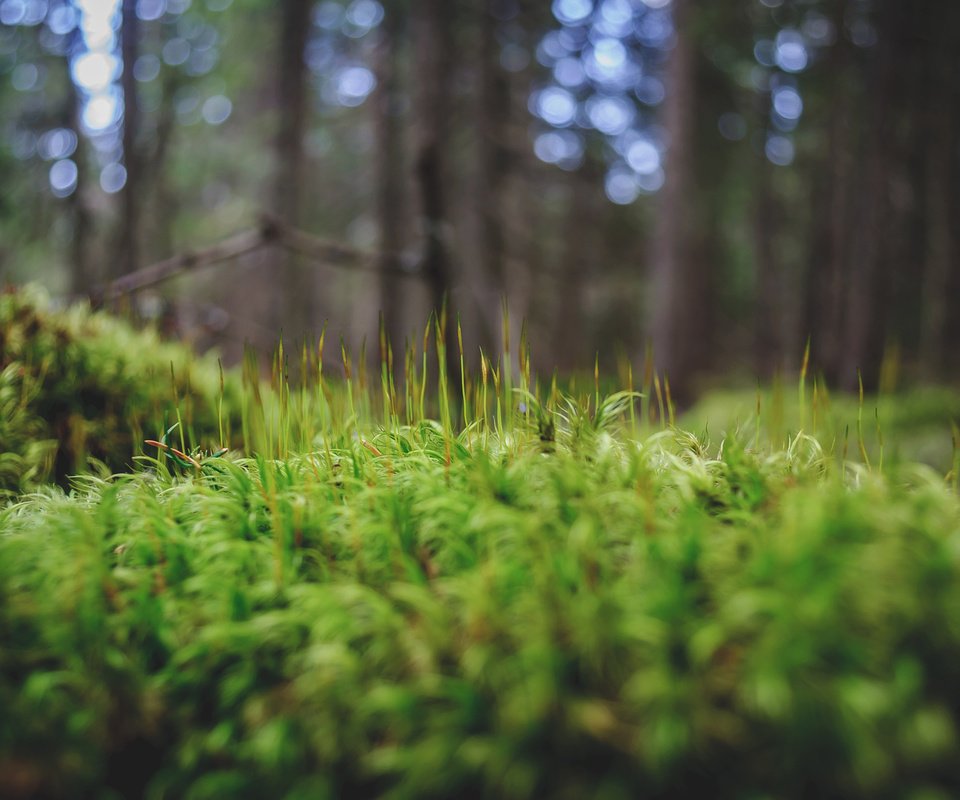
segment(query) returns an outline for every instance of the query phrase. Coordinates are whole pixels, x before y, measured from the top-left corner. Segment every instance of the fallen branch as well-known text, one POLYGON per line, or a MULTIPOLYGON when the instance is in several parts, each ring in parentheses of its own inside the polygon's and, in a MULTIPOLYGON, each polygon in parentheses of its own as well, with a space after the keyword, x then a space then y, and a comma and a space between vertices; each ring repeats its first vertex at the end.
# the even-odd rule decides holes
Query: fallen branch
POLYGON ((384 264, 399 262, 399 256, 394 256, 388 260, 385 254, 361 249, 324 239, 292 227, 272 216, 263 215, 257 228, 241 232, 207 248, 177 255, 135 271, 111 282, 93 295, 100 303, 111 302, 140 290, 156 285, 185 272, 193 271, 244 256, 270 245, 275 245, 324 265, 355 268, 392 273, 407 277, 419 277, 419 272, 398 267, 389 267, 384 264))

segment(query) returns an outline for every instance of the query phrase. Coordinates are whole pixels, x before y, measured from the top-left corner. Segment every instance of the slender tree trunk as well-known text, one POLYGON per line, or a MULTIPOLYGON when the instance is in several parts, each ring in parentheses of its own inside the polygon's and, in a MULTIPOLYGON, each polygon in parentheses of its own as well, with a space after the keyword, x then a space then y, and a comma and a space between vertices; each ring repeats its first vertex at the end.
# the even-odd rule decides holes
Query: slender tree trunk
POLYGON ((583 289, 594 279, 593 270, 600 244, 597 240, 601 230, 596 212, 595 196, 591 188, 603 180, 603 168, 590 156, 575 179, 563 230, 556 232, 565 243, 561 264, 563 272, 559 282, 558 308, 554 322, 553 340, 557 367, 565 371, 571 371, 587 364, 588 357, 585 346, 587 344, 583 289))
MULTIPOLYGON (((422 267, 427 282, 431 307, 438 313, 445 304, 448 314, 447 337, 448 367, 455 363, 455 348, 451 347, 455 316, 451 292, 453 275, 449 242, 450 214, 445 188, 445 164, 451 105, 450 87, 453 69, 452 46, 453 29, 451 4, 446 0, 416 0, 414 13, 417 81, 419 88, 417 99, 418 132, 416 150, 416 173, 421 203, 421 225, 424 237, 422 267)), ((456 375, 455 369, 450 369, 450 376, 456 375)))
POLYGON ((136 12, 136 0, 123 0, 120 38, 123 67, 121 82, 124 103, 122 140, 124 165, 126 170, 126 181, 121 195, 122 203, 121 227, 118 257, 114 272, 117 276, 135 271, 140 264, 139 239, 141 191, 140 160, 138 150, 138 139, 140 124, 140 115, 136 81, 133 68, 139 52, 139 22, 136 12))
MULTIPOLYGON (((504 190, 510 167, 510 157, 506 145, 511 99, 508 75, 500 64, 499 27, 498 11, 503 5, 502 0, 483 0, 480 6, 479 39, 480 80, 478 112, 479 152, 475 209, 479 219, 479 254, 487 290, 483 295, 498 298, 506 297, 509 290, 506 271, 505 235, 503 218, 504 190)), ((494 345, 495 337, 488 330, 486 346, 494 345)))
MULTIPOLYGON (((782 283, 781 269, 775 253, 775 244, 777 220, 776 199, 773 184, 773 166, 765 156, 758 159, 756 179, 755 202, 753 213, 753 245, 756 276, 754 331, 754 347, 755 367, 759 376, 769 379, 776 373, 783 355, 783 342, 782 327, 783 311, 781 299, 782 283)), ((765 126, 769 107, 769 93, 763 93, 759 95, 763 106, 765 126)))
POLYGON ((662 108, 663 120, 670 142, 666 165, 666 182, 660 193, 654 248, 652 283, 651 336, 656 364, 669 378, 676 398, 682 403, 689 399, 692 375, 701 354, 697 349, 704 347, 699 324, 702 318, 695 283, 698 279, 694 239, 697 229, 695 218, 696 198, 694 191, 694 128, 693 109, 695 100, 694 49, 690 36, 689 10, 692 5, 691 0, 674 0, 673 9, 676 40, 667 65, 668 91, 662 108))
MULTIPOLYGON (((313 3, 309 0, 283 0, 281 7, 281 26, 278 55, 278 87, 279 116, 276 140, 276 167, 274 191, 274 211, 287 224, 299 227, 303 221, 304 170, 305 166, 304 144, 307 104, 307 80, 304 53, 309 33, 313 3)), ((286 331, 292 328, 295 336, 307 321, 313 293, 311 283, 301 274, 295 257, 286 253, 277 255, 282 268, 283 290, 274 291, 276 322, 287 321, 286 331)))
POLYGON ((380 309, 384 316, 387 336, 396 353, 402 345, 408 321, 404 314, 404 282, 395 271, 400 267, 399 254, 403 246, 404 158, 403 135, 401 123, 401 91, 399 50, 403 29, 400 1, 387 2, 376 57, 378 86, 373 99, 377 145, 376 161, 377 189, 376 207, 379 231, 379 246, 381 257, 380 309))
MULTIPOLYGON (((813 231, 811 237, 810 262, 806 276, 802 339, 811 338, 811 361, 833 384, 839 379, 843 354, 843 307, 846 296, 845 277, 849 255, 854 140, 852 119, 857 115, 849 84, 849 77, 853 68, 851 45, 841 34, 837 42, 829 49, 823 67, 824 81, 824 116, 818 120, 826 129, 827 143, 822 161, 815 165, 813 231)), ((835 2, 832 20, 837 31, 843 31, 845 3, 835 2)))
POLYGON ((957 104, 959 100, 956 75, 960 65, 957 55, 956 26, 960 22, 956 8, 942 12, 947 16, 933 25, 930 38, 934 44, 928 57, 931 68, 923 95, 926 107, 921 112, 920 119, 925 121, 920 141, 925 160, 925 264, 923 282, 923 309, 921 332, 921 360, 929 378, 938 379, 946 366, 948 341, 944 335, 951 311, 956 311, 956 294, 951 309, 950 280, 958 255, 953 230, 956 226, 957 194, 955 181, 958 139, 957 104))
POLYGON ((891 151, 892 123, 890 108, 896 53, 893 40, 900 28, 898 8, 893 0, 883 0, 879 5, 880 39, 870 78, 871 87, 867 139, 863 167, 864 178, 859 209, 853 236, 853 258, 849 266, 849 291, 846 305, 845 348, 840 385, 849 390, 856 389, 859 370, 868 387, 876 387, 886 334, 887 296, 886 252, 884 247, 889 219, 889 191, 887 171, 891 151))

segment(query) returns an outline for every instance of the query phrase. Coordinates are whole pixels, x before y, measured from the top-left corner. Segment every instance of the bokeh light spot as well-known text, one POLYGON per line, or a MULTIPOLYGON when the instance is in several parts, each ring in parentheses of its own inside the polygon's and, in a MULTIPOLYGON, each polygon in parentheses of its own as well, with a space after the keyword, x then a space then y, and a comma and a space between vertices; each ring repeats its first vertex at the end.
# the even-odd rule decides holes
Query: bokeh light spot
POLYGON ((76 188, 78 177, 78 168, 75 162, 69 159, 63 159, 55 162, 51 167, 49 173, 49 181, 51 189, 55 196, 60 197, 65 197, 71 195, 76 188))
POLYGON ((788 166, 793 162, 795 155, 795 148, 792 140, 785 136, 781 135, 773 135, 768 137, 765 146, 765 152, 766 156, 770 162, 779 166, 788 166))
POLYGON ((127 178, 127 172, 124 166, 120 163, 114 162, 104 167, 100 174, 100 185, 103 191, 108 194, 113 194, 118 192, 125 186, 127 178))
POLYGON ((232 112, 232 102, 225 95, 215 95, 208 98, 204 103, 202 109, 202 116, 207 123, 213 125, 219 125, 226 121, 230 116, 232 112))
POLYGON ((619 205, 628 205, 635 201, 641 192, 635 176, 632 172, 622 168, 616 168, 609 171, 605 179, 605 194, 610 201, 619 205))
POLYGON ((551 87, 540 91, 536 101, 536 113, 547 123, 556 127, 564 127, 570 125, 574 120, 577 109, 577 104, 572 94, 567 90, 557 87, 551 87))
POLYGON ((562 24, 569 25, 577 24, 584 21, 589 17, 593 10, 593 3, 589 0, 554 0, 552 8, 555 16, 562 24))

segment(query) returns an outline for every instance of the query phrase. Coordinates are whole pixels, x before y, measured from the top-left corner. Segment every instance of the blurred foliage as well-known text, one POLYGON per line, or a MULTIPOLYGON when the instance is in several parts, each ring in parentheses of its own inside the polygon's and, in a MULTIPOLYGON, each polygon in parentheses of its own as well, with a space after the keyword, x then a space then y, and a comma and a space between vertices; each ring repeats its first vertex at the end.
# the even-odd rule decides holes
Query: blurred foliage
MULTIPOLYGON (((52 310, 43 292, 35 287, 0 294, 0 493, 18 492, 51 478, 63 484, 70 475, 86 470, 92 458, 112 471, 129 469, 145 435, 161 435, 163 421, 176 422, 178 412, 192 442, 205 437, 212 442, 218 434, 219 373, 215 359, 196 357, 188 347, 162 342, 151 330, 139 330, 103 312, 92 312, 87 305, 75 305, 65 310, 52 310)), ((224 392, 235 396, 237 385, 228 381, 224 392)))
POLYGON ((857 421, 861 417, 861 435, 868 457, 877 462, 883 447, 885 459, 927 464, 944 473, 950 470, 954 455, 951 445, 951 426, 960 418, 960 392, 950 386, 910 386, 897 391, 865 396, 862 407, 856 396, 838 392, 833 394, 818 384, 816 396, 807 388, 802 406, 796 386, 783 387, 782 383, 764 387, 760 392, 745 390, 716 390, 709 392, 692 408, 681 416, 680 425, 691 430, 710 431, 717 436, 738 433, 748 438, 755 434, 757 427, 757 405, 759 400, 762 439, 783 442, 800 431, 812 433, 833 453, 853 457, 859 449, 857 421))

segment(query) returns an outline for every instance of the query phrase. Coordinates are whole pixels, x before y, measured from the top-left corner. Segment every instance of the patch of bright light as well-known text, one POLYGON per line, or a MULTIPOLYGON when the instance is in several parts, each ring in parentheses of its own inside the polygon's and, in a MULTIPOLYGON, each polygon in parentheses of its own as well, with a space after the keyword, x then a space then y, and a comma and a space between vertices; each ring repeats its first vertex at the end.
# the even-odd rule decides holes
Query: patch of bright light
POLYGON ((571 54, 571 50, 566 46, 558 31, 551 31, 544 36, 537 49, 537 58, 538 62, 545 66, 550 66, 557 60, 571 54))
POLYGON ((120 105, 116 92, 103 92, 92 96, 88 101, 82 112, 82 119, 84 127, 90 131, 101 131, 116 123, 119 117, 120 105))
POLYGON ((774 91, 772 100, 774 109, 779 116, 786 120, 797 120, 801 117, 803 110, 803 101, 798 91, 793 86, 783 86, 778 88, 774 91))
POLYGON ((666 95, 664 83, 660 79, 652 77, 643 77, 637 84, 634 92, 638 100, 647 105, 657 105, 663 101, 666 95))
POLYGON ((652 9, 662 9, 667 7, 673 0, 642 0, 643 4, 652 9))
POLYGON ((630 22, 633 17, 633 9, 629 0, 603 0, 600 9, 601 18, 612 25, 619 26, 630 22))
POLYGON ((225 95, 215 95, 208 98, 204 103, 202 107, 202 116, 207 123, 213 125, 220 125, 228 119, 232 112, 232 102, 225 95))
POLYGON ((580 59, 572 57, 566 57, 557 61, 553 71, 554 77, 558 84, 565 87, 576 87, 582 85, 586 78, 585 72, 580 59))
POLYGON ((779 166, 788 166, 793 162, 795 155, 795 148, 792 140, 785 136, 779 135, 773 135, 768 137, 765 147, 765 153, 769 161, 779 166))
POLYGON ((26 16, 26 3, 22 0, 4 0, 0 5, 0 24, 12 26, 18 25, 22 23, 26 16))
POLYGON ((661 158, 658 149, 649 141, 645 139, 639 139, 630 146, 626 154, 627 163, 637 173, 641 175, 650 175, 656 172, 661 166, 661 158))
POLYGON ((341 105, 351 107, 360 106, 376 86, 375 76, 371 70, 362 66, 352 66, 339 70, 335 78, 335 87, 337 98, 341 105))
POLYGON ((104 167, 101 172, 99 182, 103 191, 108 194, 113 194, 120 191, 126 185, 127 176, 127 172, 124 166, 120 163, 114 162, 104 167))
POLYGON ((619 39, 608 37, 597 42, 593 47, 593 58, 602 71, 615 75, 627 65, 627 49, 619 39))
POLYGON ((113 49, 115 31, 119 25, 119 16, 120 0, 78 0, 77 5, 81 13, 81 28, 85 45, 91 51, 101 50, 108 52, 113 49))
POLYGON ((635 114, 635 107, 623 98, 618 96, 606 96, 598 95, 590 98, 587 103, 587 114, 591 125, 602 133, 613 136, 623 133, 633 121, 635 114))
POLYGON ((634 27, 638 40, 645 46, 655 48, 663 48, 673 34, 672 21, 668 13, 648 13, 639 18, 634 27))
POLYGON ((78 177, 78 168, 75 162, 69 159, 63 159, 55 162, 51 167, 49 173, 49 183, 54 194, 58 197, 64 197, 68 196, 76 189, 78 177))
POLYGON ((47 0, 26 0, 24 17, 21 24, 29 26, 36 26, 43 22, 46 17, 49 6, 47 0))
MULTIPOLYGON (((50 11, 47 18, 47 26, 54 34, 61 35, 66 35, 73 31, 76 27, 78 22, 76 9, 71 5, 60 5, 50 11)), ((2 10, 0 10, 0 17, 2 17, 2 10)))
POLYGON ((119 70, 119 63, 117 58, 112 54, 100 51, 85 52, 73 60, 71 67, 73 79, 76 84, 91 94, 95 94, 103 91, 113 82, 119 70))
POLYGON ((536 101, 536 113, 547 123, 556 127, 564 127, 570 125, 574 120, 577 109, 577 104, 572 94, 566 90, 558 87, 550 87, 540 92, 536 101))
POLYGON ((78 143, 77 135, 74 131, 67 128, 55 128, 44 133, 39 139, 37 145, 37 150, 41 158, 45 160, 58 160, 70 157, 76 150, 78 143))
POLYGON ((643 192, 650 193, 654 193, 660 190, 663 186, 665 182, 665 173, 663 168, 658 168, 651 173, 638 175, 637 180, 638 185, 643 192))
POLYGON ((370 29, 375 27, 380 24, 384 16, 384 10, 382 5, 375 0, 353 0, 346 10, 346 18, 349 23, 361 28, 370 29))
POLYGON ((775 56, 777 65, 786 72, 800 72, 807 67, 809 58, 802 34, 792 29, 784 29, 777 35, 775 47, 776 51, 775 56))
POLYGON ((584 145, 580 136, 570 131, 550 131, 538 135, 534 142, 534 151, 537 157, 544 162, 569 167, 578 166, 582 159, 584 152, 584 145))
POLYGON ((622 168, 611 169, 606 175, 604 187, 607 198, 612 202, 619 205, 628 205, 635 201, 640 193, 640 187, 633 172, 622 168))
POLYGON ((592 12, 593 8, 593 4, 591 0, 554 0, 552 7, 553 13, 557 20, 566 25, 571 25, 578 24, 586 20, 592 12))

